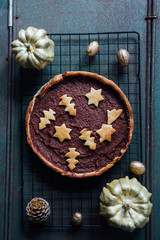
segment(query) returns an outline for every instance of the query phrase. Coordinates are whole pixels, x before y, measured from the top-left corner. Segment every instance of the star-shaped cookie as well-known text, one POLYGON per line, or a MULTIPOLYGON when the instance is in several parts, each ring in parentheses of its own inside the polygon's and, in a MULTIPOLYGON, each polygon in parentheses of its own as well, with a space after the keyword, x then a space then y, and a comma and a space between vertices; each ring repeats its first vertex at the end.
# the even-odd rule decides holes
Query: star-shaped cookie
POLYGON ((95 90, 92 86, 90 92, 85 95, 89 100, 88 103, 88 105, 94 104, 97 108, 98 107, 99 101, 105 100, 104 99, 101 94, 102 90, 102 89, 95 90))
POLYGON ((54 137, 58 138, 61 143, 62 141, 63 143, 64 139, 70 140, 71 138, 69 134, 72 130, 72 129, 65 127, 67 126, 63 123, 59 128, 59 126, 55 126, 56 134, 55 132, 54 137))
POLYGON ((111 126, 113 125, 103 124, 101 128, 102 129, 97 130, 96 132, 99 134, 100 138, 100 143, 101 143, 105 140, 109 141, 110 143, 111 141, 111 136, 116 130, 111 126))

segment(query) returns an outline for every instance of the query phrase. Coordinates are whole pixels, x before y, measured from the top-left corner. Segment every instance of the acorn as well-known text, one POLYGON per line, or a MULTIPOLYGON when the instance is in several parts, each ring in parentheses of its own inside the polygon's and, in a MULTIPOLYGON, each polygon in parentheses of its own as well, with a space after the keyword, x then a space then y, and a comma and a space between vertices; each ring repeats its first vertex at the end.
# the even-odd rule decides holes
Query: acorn
POLYGON ((82 223, 83 218, 81 213, 79 212, 75 212, 77 213, 74 213, 72 217, 72 221, 73 225, 77 227, 81 225, 82 223))
POLYGON ((86 51, 87 51, 88 56, 93 56, 97 54, 99 50, 99 43, 96 41, 91 42, 88 46, 86 51))
POLYGON ((134 161, 129 164, 129 169, 133 174, 138 175, 143 175, 145 172, 145 165, 142 163, 138 161, 134 161))
POLYGON ((42 198, 38 198, 36 197, 34 198, 28 203, 26 207, 26 211, 29 221, 36 223, 40 223, 46 220, 50 214, 51 210, 50 209, 49 203, 44 199, 42 198))
POLYGON ((124 67, 128 65, 130 61, 130 56, 128 51, 124 49, 120 49, 117 53, 117 58, 120 65, 124 67))

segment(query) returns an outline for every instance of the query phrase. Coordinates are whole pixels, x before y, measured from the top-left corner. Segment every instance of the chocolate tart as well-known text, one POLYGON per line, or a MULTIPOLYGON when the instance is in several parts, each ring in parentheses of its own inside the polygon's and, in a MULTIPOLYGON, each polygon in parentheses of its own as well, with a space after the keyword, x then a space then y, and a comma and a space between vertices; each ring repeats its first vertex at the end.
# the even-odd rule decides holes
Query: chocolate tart
POLYGON ((26 118, 27 141, 33 150, 47 166, 63 175, 73 178, 83 178, 100 175, 114 165, 122 156, 126 151, 131 141, 134 123, 132 110, 130 104, 125 95, 117 85, 112 81, 100 75, 94 73, 78 71, 79 72, 66 72, 56 76, 43 86, 40 89, 33 98, 28 107, 26 118), (111 110, 114 109, 122 109, 122 114, 111 124, 115 131, 111 137, 111 141, 106 141, 100 142, 99 135, 95 132, 102 127, 102 125, 107 123, 107 110, 111 110), (60 97, 66 94, 72 97, 76 110, 76 116, 72 116, 67 112, 64 111, 65 107, 59 105, 60 97), (92 104, 88 106, 88 100, 85 95, 90 92, 90 88, 98 89, 102 89, 102 95, 104 100, 99 102, 98 108, 92 104), (68 128, 73 129, 70 133, 70 140, 59 141, 59 139, 54 137, 55 131, 55 126, 60 126, 65 123, 68 128), (79 139, 80 133, 82 129, 92 130, 92 136, 96 144, 96 149, 92 150, 88 146, 84 145, 84 141, 79 139), (69 169, 65 156, 69 148, 75 148, 79 155, 76 159, 79 162, 73 170, 69 169), (55 121, 51 121, 44 129, 39 130, 39 126, 40 118, 44 117, 43 112, 50 109, 55 110, 55 121))

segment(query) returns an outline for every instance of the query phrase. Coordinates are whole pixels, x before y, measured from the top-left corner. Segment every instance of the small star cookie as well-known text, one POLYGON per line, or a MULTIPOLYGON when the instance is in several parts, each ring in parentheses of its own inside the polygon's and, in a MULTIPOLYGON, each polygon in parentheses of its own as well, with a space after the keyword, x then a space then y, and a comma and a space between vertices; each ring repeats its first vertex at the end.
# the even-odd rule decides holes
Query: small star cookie
POLYGON ((55 126, 56 134, 55 132, 54 137, 58 138, 60 142, 63 142, 65 139, 70 140, 71 138, 69 134, 72 130, 73 129, 67 128, 65 124, 63 124, 59 127, 60 126, 55 126))
POLYGON ((85 95, 89 100, 88 103, 88 105, 94 104, 97 108, 98 107, 99 101, 105 100, 104 99, 101 94, 102 90, 102 89, 95 90, 92 86, 90 92, 85 95))
POLYGON ((84 145, 89 146, 90 149, 95 150, 96 148, 96 143, 94 143, 94 141, 95 137, 90 137, 90 136, 92 132, 93 131, 87 131, 87 129, 84 129, 80 132, 81 136, 79 136, 79 139, 84 140, 86 141, 84 145))
POLYGON ((75 165, 80 161, 76 160, 76 157, 80 155, 80 153, 75 151, 77 149, 75 148, 69 148, 69 152, 65 154, 65 157, 69 157, 66 161, 70 164, 68 166, 70 170, 73 170, 76 166, 75 165))
POLYGON ((107 109, 108 119, 108 124, 110 124, 114 122, 120 115, 122 113, 122 109, 117 110, 115 109, 111 110, 112 111, 108 110, 107 109))
POLYGON ((67 97, 67 94, 64 95, 60 97, 61 101, 60 101, 59 105, 63 105, 66 106, 65 111, 69 112, 70 115, 75 116, 76 116, 76 109, 74 108, 75 104, 74 103, 70 103, 72 99, 72 97, 67 97))
POLYGON ((105 140, 109 141, 110 143, 111 141, 111 136, 116 130, 111 126, 113 125, 103 124, 101 128, 102 129, 97 130, 96 132, 99 134, 100 138, 100 143, 101 143, 105 140))

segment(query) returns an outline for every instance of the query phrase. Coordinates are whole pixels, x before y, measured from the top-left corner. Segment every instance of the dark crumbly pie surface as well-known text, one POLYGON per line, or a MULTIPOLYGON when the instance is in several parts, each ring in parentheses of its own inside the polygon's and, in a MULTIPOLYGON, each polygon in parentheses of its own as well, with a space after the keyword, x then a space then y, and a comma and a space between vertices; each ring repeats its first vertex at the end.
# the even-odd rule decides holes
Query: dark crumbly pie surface
POLYGON ((87 173, 97 173, 102 169, 107 170, 107 166, 111 167, 113 160, 117 161, 123 154, 127 148, 130 142, 132 134, 131 128, 133 123, 131 106, 130 109, 124 98, 117 91, 112 85, 103 83, 89 75, 74 74, 67 76, 67 73, 62 82, 61 81, 49 87, 43 96, 37 95, 34 99, 34 105, 32 101, 32 107, 29 107, 26 120, 27 130, 30 144, 35 152, 41 157, 45 159, 45 163, 50 163, 49 166, 55 170, 60 169, 61 174, 68 175, 71 177, 83 177, 87 173), (112 123, 112 127, 116 130, 114 134, 112 134, 111 141, 104 141, 100 143, 98 134, 96 134, 96 131, 101 128, 103 124, 107 124, 107 110, 111 110, 113 109, 122 109, 122 112, 118 118, 112 123), (65 112, 65 107, 59 105, 60 97, 65 94, 72 97, 76 110, 76 116, 72 116, 65 112), (88 105, 88 100, 85 95, 90 92, 91 86, 95 89, 102 89, 102 95, 104 100, 99 102, 98 107, 92 105, 88 105), (71 139, 61 142, 56 138, 52 136, 55 134, 55 126, 60 126, 65 123, 66 127, 72 129, 70 133, 71 139), (80 133, 83 128, 92 131, 91 137, 95 137, 96 149, 92 150, 87 146, 85 146, 83 141, 79 139, 80 133), (68 168, 65 155, 67 153, 69 148, 76 148, 76 150, 80 155, 77 157, 78 163, 72 171, 68 168), (55 112, 55 121, 51 121, 51 124, 46 125, 46 128, 39 130, 39 126, 40 118, 43 117, 43 111, 51 109, 55 112), (54 169, 55 166, 58 169, 54 169))

